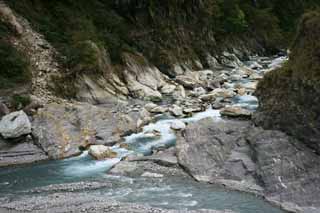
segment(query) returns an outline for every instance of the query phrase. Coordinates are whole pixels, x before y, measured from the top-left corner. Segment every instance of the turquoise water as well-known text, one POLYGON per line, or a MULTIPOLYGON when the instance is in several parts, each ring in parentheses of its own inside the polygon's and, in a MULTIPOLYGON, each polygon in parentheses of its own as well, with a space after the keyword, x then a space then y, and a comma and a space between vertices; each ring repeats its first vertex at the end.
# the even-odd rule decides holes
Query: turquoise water
POLYGON ((139 177, 137 178, 132 178, 108 175, 107 172, 110 167, 111 163, 107 161, 96 161, 84 153, 82 156, 66 160, 54 161, 13 168, 4 168, 0 169, 0 197, 11 197, 15 198, 19 195, 29 194, 28 190, 53 184, 72 183, 83 181, 91 181, 112 182, 112 187, 103 188, 99 190, 85 191, 98 197, 105 196, 120 201, 147 204, 157 207, 172 209, 215 209, 219 210, 228 209, 241 213, 281 213, 282 211, 272 206, 266 202, 250 194, 230 191, 220 187, 196 182, 188 178, 182 178, 172 177, 156 179, 139 177))

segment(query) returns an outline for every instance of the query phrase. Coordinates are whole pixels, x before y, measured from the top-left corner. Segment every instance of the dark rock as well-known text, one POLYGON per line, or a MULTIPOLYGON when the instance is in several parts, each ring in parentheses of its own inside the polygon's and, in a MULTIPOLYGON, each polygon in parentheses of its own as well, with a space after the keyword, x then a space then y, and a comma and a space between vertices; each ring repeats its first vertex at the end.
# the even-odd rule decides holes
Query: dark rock
POLYGON ((318 195, 320 191, 320 165, 316 162, 320 162, 320 156, 302 143, 280 131, 271 131, 265 130, 251 126, 250 122, 240 121, 214 121, 210 119, 206 119, 193 124, 188 125, 186 129, 177 139, 177 153, 179 164, 192 176, 199 181, 221 184, 233 189, 261 194, 283 206, 295 206, 305 209, 312 207, 320 209, 320 200, 318 195))
POLYGON ((0 120, 1 118, 2 117, 10 113, 10 111, 7 106, 3 103, 0 102, 0 120))
POLYGON ((24 141, 25 142, 17 144, 9 143, 0 140, 0 167, 7 166, 15 165, 32 163, 48 159, 44 151, 43 151, 38 147, 33 144, 32 141, 28 141, 24 140, 24 141))

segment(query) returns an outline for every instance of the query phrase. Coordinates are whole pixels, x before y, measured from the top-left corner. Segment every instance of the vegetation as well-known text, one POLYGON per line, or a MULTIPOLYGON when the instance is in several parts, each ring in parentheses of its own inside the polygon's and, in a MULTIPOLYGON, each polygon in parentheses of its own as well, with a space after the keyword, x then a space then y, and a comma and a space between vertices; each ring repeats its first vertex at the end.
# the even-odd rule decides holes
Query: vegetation
POLYGON ((256 93, 261 103, 259 113, 262 117, 258 121, 266 128, 276 128, 285 131, 289 134, 295 136, 320 153, 319 133, 320 125, 320 112, 320 42, 318 38, 320 34, 320 10, 306 13, 302 19, 296 37, 293 42, 292 51, 289 62, 281 69, 268 73, 265 77, 259 84, 256 93))
POLYGON ((30 82, 31 76, 29 65, 27 60, 25 56, 20 53, 9 43, 8 38, 11 33, 10 29, 3 23, 0 20, 0 78, 0 89, 8 89, 19 84, 24 84, 30 82))

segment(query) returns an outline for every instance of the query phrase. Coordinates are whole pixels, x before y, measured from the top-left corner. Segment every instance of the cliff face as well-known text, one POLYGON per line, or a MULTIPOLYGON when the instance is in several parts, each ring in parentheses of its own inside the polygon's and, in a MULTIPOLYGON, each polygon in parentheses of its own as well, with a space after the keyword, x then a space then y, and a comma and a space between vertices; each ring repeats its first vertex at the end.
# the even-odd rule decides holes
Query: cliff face
POLYGON ((318 11, 306 14, 302 19, 298 33, 294 43, 288 64, 284 67, 280 69, 267 74, 264 79, 260 82, 256 93, 260 101, 260 106, 259 111, 256 115, 256 122, 266 128, 280 129, 294 136, 303 141, 319 153, 320 153, 320 145, 319 141, 320 131, 320 45, 319 37, 320 33, 320 13, 318 11))
MULTIPOLYGON (((300 5, 300 1, 291 3, 292 7, 279 15, 278 1, 220 0, 203 0, 199 1, 189 0, 164 1, 156 0, 116 0, 112 1, 102 0, 57 1, 27 0, 2 0, 0 6, 0 18, 15 34, 5 33, 3 41, 12 49, 24 54, 20 58, 29 62, 32 73, 32 79, 26 77, 28 82, 32 81, 32 93, 47 100, 53 100, 48 96, 59 96, 97 103, 101 103, 113 98, 125 99, 131 97, 153 100, 161 100, 161 88, 173 87, 168 80, 189 71, 196 71, 208 68, 215 70, 217 64, 224 61, 223 51, 231 52, 241 58, 245 58, 248 54, 271 52, 286 46, 282 44, 284 36, 294 28, 285 29, 279 17, 285 16, 292 13, 294 18, 288 18, 291 26, 301 13, 296 8, 303 10, 313 4, 300 5), (159 82, 151 85, 145 82, 159 82), (148 78, 143 77, 147 73, 148 78)), ((24 73, 26 65, 22 64, 17 70, 24 73)))

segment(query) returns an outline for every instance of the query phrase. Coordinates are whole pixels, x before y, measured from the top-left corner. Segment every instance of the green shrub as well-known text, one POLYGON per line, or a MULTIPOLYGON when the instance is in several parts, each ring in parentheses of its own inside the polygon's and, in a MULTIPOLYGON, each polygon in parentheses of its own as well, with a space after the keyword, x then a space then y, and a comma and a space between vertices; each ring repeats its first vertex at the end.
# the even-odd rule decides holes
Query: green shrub
POLYGON ((10 102, 10 106, 15 109, 18 110, 19 110, 25 107, 31 103, 31 99, 29 95, 13 95, 11 98, 10 102))

